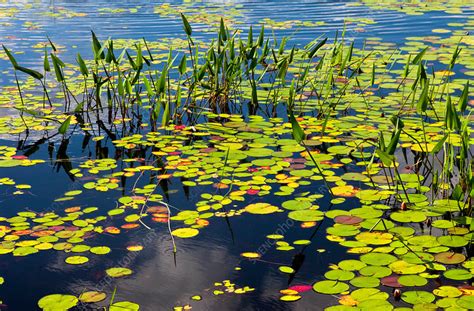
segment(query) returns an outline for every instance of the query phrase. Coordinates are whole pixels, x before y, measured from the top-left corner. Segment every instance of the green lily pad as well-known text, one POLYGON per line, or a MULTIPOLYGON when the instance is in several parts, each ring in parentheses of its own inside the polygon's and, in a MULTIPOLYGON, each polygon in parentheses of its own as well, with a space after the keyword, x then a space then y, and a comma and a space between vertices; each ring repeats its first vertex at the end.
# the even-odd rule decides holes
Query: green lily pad
POLYGON ((408 292, 403 292, 401 296, 401 299, 406 302, 413 305, 418 304, 430 303, 434 301, 435 300, 435 296, 431 293, 424 291, 406 291, 408 292))
POLYGON ((456 302, 457 306, 468 309, 471 309, 474 304, 474 296, 472 295, 468 296, 463 296, 459 298, 458 298, 456 302))
POLYGON ((132 270, 127 268, 119 267, 114 267, 106 270, 106 273, 110 276, 116 278, 130 275, 132 274, 132 270))
POLYGON ((89 261, 89 260, 87 257, 83 256, 69 256, 71 257, 67 257, 65 260, 66 263, 74 265, 80 265, 85 263, 89 261))
POLYGON ((345 292, 349 290, 349 286, 345 283, 337 281, 327 280, 326 281, 322 281, 316 282, 313 286, 313 290, 319 293, 332 295, 339 294, 345 292))
POLYGON ((97 246, 89 249, 90 252, 94 254, 100 255, 104 255, 110 253, 111 250, 110 247, 104 246, 97 246))
POLYGON ((380 285, 380 281, 379 279, 375 277, 365 276, 360 276, 353 278, 350 282, 353 286, 361 288, 374 288, 379 286, 380 285))
POLYGON ((460 236, 452 235, 447 235, 445 236, 439 236, 437 239, 438 242, 442 245, 450 247, 456 247, 454 248, 466 246, 468 243, 468 241, 467 240, 460 236))
POLYGON ((110 304, 109 311, 137 311, 140 309, 138 304, 132 302, 126 301, 119 301, 121 302, 116 302, 111 305, 110 304))
POLYGON ((325 273, 325 278, 329 280, 346 281, 353 279, 355 276, 355 274, 353 272, 344 270, 337 269, 335 270, 331 270, 325 273))
POLYGON ((40 252, 39 251, 38 249, 30 246, 22 246, 24 247, 19 247, 14 249, 13 254, 13 256, 25 256, 30 255, 36 253, 40 252))
POLYGON ((281 266, 280 265, 279 270, 284 273, 291 274, 295 272, 295 271, 292 267, 286 266, 281 266))
POLYGON ((38 305, 42 310, 49 311, 55 311, 68 310, 76 306, 78 302, 78 298, 74 296, 70 295, 55 294, 51 294, 43 297, 38 301, 38 305))
POLYGON ((391 243, 393 239, 393 235, 389 233, 381 232, 362 232, 356 236, 356 240, 367 244, 378 245, 383 245, 391 243))
POLYGON ((107 296, 105 293, 96 291, 87 291, 80 294, 79 299, 82 302, 89 303, 93 303, 103 301, 106 297, 107 296))
POLYGON ((296 210, 298 211, 293 211, 289 212, 288 216, 289 218, 294 220, 303 222, 316 221, 322 220, 324 217, 324 213, 320 211, 316 210, 296 210))
POLYGON ((288 210, 304 210, 310 208, 312 204, 310 202, 306 201, 293 200, 289 200, 282 203, 282 207, 288 210))
POLYGON ((348 259, 349 260, 344 260, 339 262, 338 265, 342 270, 349 271, 358 271, 367 265, 365 263, 358 260, 348 259))
POLYGON ((389 254, 381 253, 376 253, 372 252, 372 253, 365 254, 360 257, 360 260, 365 263, 369 265, 378 266, 385 266, 397 260, 397 257, 394 256, 389 254))
POLYGON ((359 273, 364 276, 369 276, 378 278, 382 278, 388 276, 392 274, 392 270, 390 268, 382 266, 367 266, 361 269, 360 269, 359 273))
POLYGON ((450 279, 460 281, 464 280, 468 280, 472 278, 473 276, 474 275, 467 270, 463 269, 451 269, 446 271, 445 271, 443 275, 447 278, 450 279))
POLYGON ((348 225, 336 224, 332 227, 327 228, 327 233, 332 235, 345 237, 352 236, 353 236, 359 233, 360 231, 358 228, 352 225, 348 225))
POLYGON ((406 286, 423 286, 427 284, 428 283, 427 279, 417 275, 403 275, 398 278, 398 281, 401 285, 406 286))
POLYGON ((373 300, 371 299, 380 300, 385 300, 389 298, 389 294, 381 291, 379 289, 373 288, 361 288, 353 291, 352 291, 350 295, 355 301, 360 302, 367 300, 373 300))
POLYGON ((302 297, 299 295, 283 295, 285 296, 281 296, 279 299, 282 301, 288 302, 292 302, 300 300, 302 297))
POLYGON ((181 238, 191 238, 199 234, 199 230, 198 230, 194 228, 179 228, 174 230, 170 233, 174 236, 181 238))
POLYGON ((446 229, 450 228, 455 227, 456 224, 452 221, 444 220, 436 220, 432 222, 432 226, 436 228, 442 229, 446 229))
POLYGON ((271 205, 267 203, 255 203, 249 205, 245 207, 245 211, 252 214, 262 214, 260 215, 267 214, 271 214, 276 212, 279 211, 279 208, 275 206, 271 205))
POLYGON ((453 286, 449 286, 445 285, 446 286, 441 286, 433 290, 433 294, 440 297, 446 297, 450 298, 457 297, 461 296, 463 294, 462 291, 457 288, 453 286))
POLYGON ((395 212, 391 214, 390 213, 390 218, 395 221, 405 223, 415 222, 416 223, 425 221, 427 217, 426 217, 425 213, 418 211, 403 211, 399 212, 395 212))
POLYGON ((394 272, 398 274, 418 274, 423 272, 427 269, 425 265, 416 264, 412 264, 402 260, 398 260, 390 264, 389 267, 394 272))

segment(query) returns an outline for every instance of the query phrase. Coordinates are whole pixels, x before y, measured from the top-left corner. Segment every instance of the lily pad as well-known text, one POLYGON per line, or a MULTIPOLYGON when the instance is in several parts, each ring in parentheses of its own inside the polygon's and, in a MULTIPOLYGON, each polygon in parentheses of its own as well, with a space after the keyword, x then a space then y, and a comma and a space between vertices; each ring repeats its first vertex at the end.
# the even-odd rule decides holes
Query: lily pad
POLYGON ((390 213, 390 218, 395 221, 404 223, 417 222, 421 222, 425 221, 427 217, 426 217, 425 213, 418 211, 404 211, 400 212, 395 212, 391 214, 390 213))
POLYGON ((445 271, 443 275, 447 278, 450 279, 460 281, 464 280, 468 280, 472 278, 473 276, 474 275, 467 270, 463 269, 451 269, 446 271, 445 271))
POLYGON ((361 288, 374 288, 379 286, 380 282, 380 280, 379 279, 375 277, 365 276, 360 276, 353 278, 350 282, 353 286, 361 288))
POLYGON ((455 287, 454 286, 450 286, 444 285, 445 286, 441 286, 433 290, 433 294, 440 297, 450 297, 448 298, 458 297, 462 295, 463 294, 462 291, 455 287))
POLYGON ((406 291, 408 292, 403 292, 401 296, 401 299, 406 302, 413 305, 418 304, 432 303, 435 299, 435 296, 431 293, 424 291, 406 291))
POLYGON ((339 268, 346 271, 357 271, 361 269, 366 266, 366 264, 358 260, 348 259, 346 260, 340 261, 338 264, 339 268))
POLYGON ((49 311, 55 311, 68 310, 72 308, 77 305, 78 301, 77 297, 70 295, 55 294, 51 294, 42 298, 38 301, 38 305, 42 310, 49 311))
POLYGON ((280 265, 279 270, 284 273, 291 274, 295 272, 295 271, 292 267, 286 266, 281 266, 280 265))
POLYGON ((65 260, 66 263, 74 265, 80 265, 85 263, 89 261, 89 260, 87 257, 83 256, 69 256, 71 257, 67 257, 65 260))
POLYGON ((82 302, 89 303, 93 303, 103 301, 106 297, 107 296, 105 293, 96 291, 87 291, 80 294, 79 299, 82 302))
POLYGON ((353 272, 344 270, 337 269, 335 270, 331 270, 325 273, 324 277, 330 280, 345 281, 347 281, 352 279, 356 276, 355 275, 353 272))
POLYGON ((288 210, 302 210, 310 208, 312 204, 311 203, 307 201, 290 200, 282 203, 282 207, 288 210))
POLYGON ((138 311, 140 308, 138 304, 132 302, 126 301, 119 301, 121 302, 116 302, 111 305, 110 304, 109 311, 138 311))
POLYGON ((456 247, 454 248, 466 246, 468 243, 468 241, 461 236, 451 235, 448 235, 444 236, 439 236, 437 239, 440 244, 445 246, 452 247, 456 247))
POLYGON ((458 264, 463 262, 467 259, 466 258, 463 254, 459 253, 449 252, 441 252, 443 253, 439 253, 434 256, 436 261, 440 263, 447 264, 458 264))
POLYGON ((254 203, 256 204, 251 204, 245 207, 245 211, 252 214, 271 214, 276 212, 279 211, 279 208, 270 204, 266 203, 254 203))
POLYGON ((378 266, 385 266, 397 260, 397 257, 394 256, 389 254, 381 253, 376 253, 372 252, 372 253, 365 254, 360 257, 360 260, 365 263, 369 265, 378 266))
POLYGON ((369 276, 378 278, 382 278, 388 276, 392 274, 392 270, 390 268, 382 266, 366 266, 359 271, 360 274, 364 276, 369 276))
POLYGON ((179 228, 174 230, 170 233, 174 236, 181 238, 191 238, 198 235, 200 231, 194 228, 179 228))
POLYGON ((324 213, 320 211, 316 210, 296 210, 298 211, 293 211, 289 212, 288 217, 294 220, 303 222, 316 221, 322 220, 324 217, 324 213))
POLYGON ((115 278, 127 276, 132 274, 132 270, 127 268, 119 267, 114 267, 106 270, 106 273, 110 276, 115 278))
POLYGON ((401 285, 406 286, 423 286, 427 284, 428 283, 427 279, 422 277, 418 275, 403 275, 398 278, 398 281, 401 285))
POLYGON ((316 282, 313 286, 313 290, 319 293, 333 295, 342 293, 348 290, 349 290, 349 286, 345 283, 337 281, 328 280, 324 281, 316 282))
POLYGON ((394 272, 398 274, 416 274, 424 272, 426 270, 426 266, 425 265, 417 264, 412 264, 402 260, 398 260, 390 264, 389 266, 392 270, 394 272))

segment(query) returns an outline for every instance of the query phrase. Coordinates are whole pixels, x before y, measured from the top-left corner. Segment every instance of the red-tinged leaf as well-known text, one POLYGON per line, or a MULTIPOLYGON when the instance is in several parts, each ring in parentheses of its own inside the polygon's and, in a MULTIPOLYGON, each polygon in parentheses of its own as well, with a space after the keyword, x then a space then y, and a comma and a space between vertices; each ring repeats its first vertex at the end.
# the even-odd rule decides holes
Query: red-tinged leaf
POLYGON ((297 291, 299 293, 310 291, 312 290, 312 286, 310 285, 295 285, 290 287, 289 288, 289 289, 297 291))

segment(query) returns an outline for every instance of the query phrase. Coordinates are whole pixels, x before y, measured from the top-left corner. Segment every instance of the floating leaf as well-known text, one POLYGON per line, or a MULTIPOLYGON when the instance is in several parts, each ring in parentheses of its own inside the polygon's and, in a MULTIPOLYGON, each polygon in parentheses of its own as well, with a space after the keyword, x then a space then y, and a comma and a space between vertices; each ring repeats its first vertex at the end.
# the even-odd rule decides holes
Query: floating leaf
POLYGON ((198 235, 199 234, 199 230, 192 228, 179 228, 172 231, 171 234, 177 237, 184 238, 191 238, 198 235))
POLYGON ((359 303, 368 300, 375 300, 382 301, 388 299, 389 295, 387 293, 383 292, 378 289, 374 288, 361 288, 355 290, 351 292, 350 296, 356 301, 359 303))
POLYGON ((369 253, 361 256, 360 259, 363 262, 369 265, 378 266, 385 266, 397 260, 397 257, 394 256, 389 254, 381 253, 369 253))
POLYGON ((114 267, 106 270, 107 275, 108 275, 115 278, 131 275, 132 274, 132 270, 127 268, 119 267, 114 267))
POLYGON ((349 286, 345 283, 337 281, 325 280, 327 281, 323 281, 317 282, 313 285, 313 290, 319 293, 333 295, 342 293, 348 290, 349 290, 349 286))
POLYGON ((355 275, 353 272, 344 270, 337 269, 335 270, 331 270, 325 273, 324 277, 330 280, 345 281, 347 281, 352 279, 356 276, 355 275))
POLYGON ((466 246, 468 243, 468 241, 462 237, 461 236, 447 235, 445 236, 439 236, 437 239, 438 242, 442 245, 444 245, 450 247, 456 247, 454 248, 466 246))
POLYGON ((293 200, 289 200, 282 203, 282 207, 288 210, 304 210, 310 208, 312 204, 310 202, 306 201, 293 200))
POLYGON ((52 294, 41 298, 38 302, 38 306, 43 310, 53 311, 54 310, 68 310, 73 307, 77 305, 78 301, 77 297, 70 295, 52 294))
POLYGON ((356 226, 350 225, 345 225, 337 224, 332 227, 330 227, 326 230, 328 234, 332 234, 331 235, 344 237, 353 236, 359 233, 360 231, 356 226))
POLYGON ((89 251, 94 254, 100 255, 104 255, 110 253, 111 249, 109 247, 105 246, 99 246, 95 247, 91 247, 89 251))
POLYGON ((138 311, 139 309, 139 305, 135 303, 127 301, 123 301, 119 302, 116 302, 110 305, 109 310, 110 311, 138 311))
POLYGON ((396 288, 401 288, 402 286, 398 281, 399 277, 395 275, 393 276, 388 276, 381 279, 381 283, 386 286, 396 288))
POLYGON ((364 220, 361 218, 356 216, 346 215, 341 215, 336 217, 335 216, 334 221, 337 223, 342 224, 353 225, 361 223, 364 220))
POLYGON ((278 298, 282 301, 289 302, 293 302, 301 299, 301 296, 299 295, 285 295, 278 298))
POLYGON ((451 252, 441 252, 443 253, 439 253, 434 256, 436 261, 440 263, 447 264, 458 264, 463 262, 467 259, 466 258, 463 254, 451 252))
POLYGON ((426 266, 417 264, 412 264, 402 260, 398 260, 390 264, 389 266, 392 270, 394 272, 398 274, 417 274, 425 271, 426 270, 426 266))
POLYGON ((463 292, 457 288, 453 286, 448 286, 444 285, 446 286, 441 286, 433 290, 433 294, 440 297, 450 297, 450 298, 462 296, 463 292))
POLYGON ((320 211, 316 210, 296 210, 298 211, 293 211, 289 212, 288 217, 294 220, 303 222, 316 221, 322 220, 324 216, 324 213, 320 211))
POLYGON ((393 239, 393 235, 389 233, 379 232, 364 232, 357 235, 356 238, 359 241, 368 244, 378 245, 382 245, 391 243, 393 239))
POLYGON ((282 272, 284 273, 291 274, 295 272, 295 271, 292 267, 286 266, 280 266, 278 269, 282 272))
POLYGON ((259 258, 262 256, 258 253, 254 252, 245 252, 240 254, 243 257, 253 259, 259 258))
POLYGON ((367 266, 362 268, 359 272, 361 275, 366 276, 370 276, 378 278, 382 278, 388 276, 392 274, 392 270, 390 268, 381 266, 367 266))
POLYGON ((25 246, 16 248, 15 249, 13 252, 13 256, 25 256, 30 255, 36 253, 38 253, 38 249, 35 248, 30 246, 25 246))
POLYGON ((66 263, 74 265, 80 265, 85 263, 89 261, 90 260, 86 257, 82 256, 69 256, 71 257, 67 257, 65 260, 66 263))
POLYGON ((403 292, 401 296, 401 299, 406 302, 413 305, 418 304, 430 303, 434 301, 435 300, 435 296, 431 293, 424 291, 406 291, 408 292, 403 292))
POLYGON ((87 303, 93 303, 102 301, 106 298, 106 294, 102 292, 94 291, 88 291, 81 293, 81 295, 79 297, 79 301, 87 303))
POLYGON ((463 269, 451 269, 446 271, 445 271, 443 275, 447 278, 450 279, 460 281, 464 280, 468 280, 472 278, 473 276, 474 275, 467 270, 463 269))
POLYGON ((378 287, 380 283, 380 281, 378 278, 367 276, 359 276, 354 278, 350 281, 351 285, 352 285, 356 287, 373 288, 378 287))
POLYGON ((395 221, 400 222, 406 223, 413 222, 421 222, 425 221, 427 217, 426 217, 425 213, 418 211, 404 211, 400 212, 395 212, 390 215, 390 218, 395 221))
POLYGON ((271 214, 276 212, 279 211, 279 208, 275 206, 271 205, 267 203, 256 203, 245 206, 245 210, 249 213, 254 214, 262 214, 260 215, 267 214, 271 214))
POLYGON ((143 250, 143 246, 141 245, 129 245, 131 246, 127 246, 127 250, 134 252, 137 252, 143 250))
POLYGON ((406 286, 423 286, 427 284, 428 283, 427 279, 422 277, 418 275, 403 275, 398 278, 398 281, 401 285, 406 286))
POLYGON ((366 266, 366 264, 358 260, 349 259, 338 262, 338 266, 343 270, 350 271, 358 271, 364 267, 366 266))

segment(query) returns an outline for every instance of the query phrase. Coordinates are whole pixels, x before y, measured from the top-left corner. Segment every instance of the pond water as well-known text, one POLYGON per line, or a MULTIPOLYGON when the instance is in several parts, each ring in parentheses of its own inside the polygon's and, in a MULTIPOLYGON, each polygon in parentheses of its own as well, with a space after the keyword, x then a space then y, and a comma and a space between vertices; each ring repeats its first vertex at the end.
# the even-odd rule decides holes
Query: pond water
MULTIPOLYGON (((52 294, 78 295, 92 290, 106 293, 107 299, 96 303, 79 303, 74 310, 94 310, 109 306, 110 299, 137 303, 141 310, 167 310, 188 305, 194 310, 320 310, 339 303, 336 296, 317 293, 308 286, 324 279, 329 266, 343 260, 361 258, 357 250, 350 254, 335 236, 350 237, 350 233, 333 234, 329 242, 327 230, 333 228, 335 216, 305 215, 288 218, 288 211, 306 210, 306 204, 317 206, 319 211, 348 210, 361 207, 371 209, 352 213, 367 222, 360 231, 375 228, 384 208, 369 208, 370 204, 395 204, 391 197, 380 194, 380 200, 356 197, 350 193, 354 189, 369 189, 368 181, 361 177, 366 170, 360 163, 370 160, 371 153, 351 157, 354 161, 342 161, 347 151, 327 148, 346 144, 350 135, 363 140, 365 135, 377 138, 376 128, 391 136, 390 121, 374 124, 370 118, 357 119, 362 101, 341 120, 341 125, 330 123, 328 138, 318 143, 317 160, 327 176, 344 176, 343 181, 330 178, 331 187, 350 185, 335 201, 305 149, 291 139, 291 125, 285 124, 286 117, 270 119, 264 114, 243 118, 223 116, 227 124, 222 130, 212 117, 191 127, 171 126, 156 136, 146 134, 152 130, 147 124, 130 129, 128 124, 116 127, 113 134, 94 126, 89 130, 72 124, 67 136, 54 135, 57 131, 35 124, 29 132, 11 129, 20 127, 21 118, 11 127, 11 117, 19 113, 10 104, 20 98, 6 95, 0 99, 0 150, 3 161, 0 165, 0 216, 3 241, 0 272, 5 281, 0 287, 1 310, 37 310, 40 298, 52 294), (281 290, 298 286, 302 298, 294 302, 281 301, 281 290), (132 275, 119 278, 109 277, 105 271, 113 266, 132 269, 132 275), (170 237, 170 230, 193 227, 200 231, 182 231, 192 238, 170 237), (40 160, 45 162, 28 166, 5 162, 14 155, 13 161, 40 160), (69 265, 65 260, 72 256, 84 256, 89 262, 69 265), (154 198, 149 197, 146 185, 157 185, 154 198), (280 266, 290 266, 294 273, 280 272, 280 266), (110 253, 100 255, 101 245, 110 248, 110 253), (168 221, 166 203, 175 219, 168 221), (285 236, 278 242, 268 234, 285 236), (139 134, 128 142, 121 137, 139 134), (13 147, 13 154, 6 154, 6 146, 13 147), (17 186, 12 185, 1 178, 11 178, 17 186), (194 132, 207 132, 203 139, 194 132), (143 223, 137 220, 146 211, 143 223), (260 256, 255 260, 251 259, 255 252, 260 256), (144 248, 133 251, 137 244, 144 248)), ((49 38, 59 50, 57 54, 66 64, 75 62, 77 53, 91 60, 91 29, 101 41, 111 37, 120 46, 129 45, 126 40, 146 39, 166 46, 159 49, 164 63, 167 53, 166 42, 186 39, 179 10, 187 15, 193 28, 193 40, 210 44, 222 15, 231 29, 241 29, 242 38, 247 38, 249 26, 254 25, 254 37, 258 36, 262 22, 266 26, 265 35, 276 40, 289 36, 287 45, 302 48, 317 37, 340 38, 345 24, 345 39, 360 50, 376 45, 413 52, 419 47, 409 37, 444 39, 473 30, 474 4, 470 1, 435 1, 426 3, 390 1, 172 1, 168 4, 146 1, 0 1, 0 42, 10 49, 22 66, 41 71, 43 67, 43 49, 49 38)), ((5 54, 0 54, 0 85, 3 93, 17 94, 11 65, 5 54)), ((465 80, 472 76, 472 39, 465 48, 470 53, 466 61, 454 69, 462 81, 453 81, 453 96, 459 97, 465 80)), ((437 232, 446 227, 423 230, 426 218, 421 221, 398 219, 401 228, 413 228, 417 235, 437 232)), ((398 160, 407 167, 417 160, 416 155, 397 152, 398 160)), ((446 53, 427 60, 442 71, 446 53)), ((374 115, 392 111, 391 102, 373 108, 374 115)), ((406 183, 414 183, 411 168, 401 167, 406 183)), ((378 101, 391 92, 382 90, 366 96, 378 101)), ((315 136, 321 128, 311 127, 310 121, 297 118, 315 136)), ((25 100, 38 100, 38 90, 26 90, 25 100)), ((390 295, 389 302, 398 307, 413 307, 410 303, 395 300, 390 295)), ((422 288, 429 291, 436 287, 436 280, 423 275, 430 282, 422 288)), ((469 278, 441 283, 470 285, 469 278)), ((470 259, 468 247, 455 250, 470 259)), ((397 74, 403 70, 404 61, 394 65, 397 74)), ((351 246, 364 253, 362 241, 351 246)), ((445 219, 441 213, 427 215, 438 220, 445 219)), ((53 103, 59 103, 64 99, 55 93, 53 103)), ((379 287, 391 295, 392 287, 379 287)), ((472 135, 468 150, 472 160, 472 135)), ((365 243, 374 248, 385 243, 365 243)), ((415 122, 410 114, 406 127, 415 122)), ((311 115, 311 107, 300 110, 311 115)), ((442 136, 432 136, 436 143, 442 136)), ((472 130, 472 118, 467 127, 472 130)))

